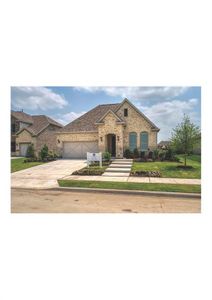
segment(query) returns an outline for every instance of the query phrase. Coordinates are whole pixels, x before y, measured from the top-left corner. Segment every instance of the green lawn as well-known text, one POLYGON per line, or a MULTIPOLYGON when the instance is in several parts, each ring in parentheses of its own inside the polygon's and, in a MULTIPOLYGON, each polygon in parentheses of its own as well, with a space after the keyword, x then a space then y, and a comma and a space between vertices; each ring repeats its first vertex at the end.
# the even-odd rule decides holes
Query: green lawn
POLYGON ((30 162, 24 163, 25 158, 19 158, 15 159, 11 159, 11 173, 25 169, 35 166, 43 164, 43 162, 30 162))
POLYGON ((193 193, 200 193, 201 191, 201 186, 199 185, 174 184, 170 184, 148 183, 139 183, 117 182, 111 182, 91 181, 69 180, 58 180, 59 185, 62 187, 72 187, 93 188, 111 189, 126 190, 133 190, 154 191, 176 192, 193 193))
MULTIPOLYGON (((132 171, 160 171, 162 176, 162 177, 179 178, 201 178, 201 156, 199 155, 189 155, 187 159, 187 165, 191 166, 194 168, 192 169, 181 169, 176 167, 181 164, 177 162, 166 162, 168 161, 160 162, 134 162, 132 167, 132 171)), ((179 159, 180 158, 181 162, 183 162, 183 157, 182 155, 178 155, 179 159)))

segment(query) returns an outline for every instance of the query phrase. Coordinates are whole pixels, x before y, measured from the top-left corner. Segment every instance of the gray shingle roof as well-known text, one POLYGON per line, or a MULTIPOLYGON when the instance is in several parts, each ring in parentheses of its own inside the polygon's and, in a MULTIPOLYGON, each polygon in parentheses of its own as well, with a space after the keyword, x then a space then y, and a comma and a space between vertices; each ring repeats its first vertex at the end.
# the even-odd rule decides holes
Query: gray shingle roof
MULTIPOLYGON (((153 130, 159 131, 159 128, 152 122, 141 112, 128 100, 124 98, 123 102, 119 103, 111 104, 107 104, 99 105, 94 108, 78 118, 68 124, 61 129, 60 132, 75 132, 98 131, 98 128, 96 123, 110 110, 114 112, 116 115, 116 112, 122 104, 124 101, 128 101, 128 103, 132 105, 138 112, 139 113, 143 116, 152 127, 153 130)), ((119 115, 116 117, 120 119, 119 115)))
POLYGON ((94 108, 78 118, 65 126, 63 128, 60 132, 70 132, 89 131, 98 131, 98 127, 95 123, 109 110, 111 110, 115 112, 118 107, 121 103, 115 104, 109 104, 99 105, 94 108))
POLYGON ((32 117, 32 119, 33 123, 29 126, 21 129, 17 134, 18 134, 23 130, 25 129, 29 131, 31 134, 36 135, 37 135, 44 129, 49 125, 54 125, 58 127, 58 130, 63 127, 62 125, 51 118, 45 115, 35 115, 30 117, 32 117))
POLYGON ((19 121, 26 123, 32 124, 33 122, 32 116, 21 111, 11 111, 11 116, 12 116, 18 120, 19 121))

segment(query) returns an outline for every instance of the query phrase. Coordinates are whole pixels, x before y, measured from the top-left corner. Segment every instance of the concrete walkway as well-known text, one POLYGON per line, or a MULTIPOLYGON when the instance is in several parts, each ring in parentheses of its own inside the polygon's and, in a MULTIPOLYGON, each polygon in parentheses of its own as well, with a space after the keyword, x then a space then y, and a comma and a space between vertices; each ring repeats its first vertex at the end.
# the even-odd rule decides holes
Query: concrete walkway
POLYGON ((102 175, 104 177, 128 177, 130 174, 131 169, 133 161, 132 159, 116 159, 112 161, 112 162, 102 175))
POLYGON ((73 172, 82 168, 86 166, 86 161, 77 159, 73 160, 64 159, 58 160, 40 165, 30 168, 12 173, 11 176, 11 188, 49 188, 58 187, 57 179, 69 175, 73 172))
POLYGON ((154 183, 173 184, 191 184, 200 185, 201 183, 201 179, 192 179, 172 178, 164 178, 144 177, 131 177, 125 176, 120 177, 112 176, 84 176, 72 175, 70 176, 66 176, 61 179, 73 180, 102 181, 122 182, 126 182, 145 183, 154 183))

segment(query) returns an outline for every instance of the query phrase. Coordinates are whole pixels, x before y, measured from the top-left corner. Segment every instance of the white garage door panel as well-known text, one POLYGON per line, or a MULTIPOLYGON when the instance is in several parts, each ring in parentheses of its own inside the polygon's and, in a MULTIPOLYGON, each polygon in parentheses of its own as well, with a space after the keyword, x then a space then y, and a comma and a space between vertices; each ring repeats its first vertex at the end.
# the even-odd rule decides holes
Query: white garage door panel
POLYGON ((21 144, 19 145, 20 151, 20 156, 26 156, 27 151, 28 147, 30 144, 28 143, 24 143, 26 144, 21 144))
POLYGON ((63 147, 63 157, 66 158, 86 158, 87 152, 98 152, 98 142, 64 142, 63 147))

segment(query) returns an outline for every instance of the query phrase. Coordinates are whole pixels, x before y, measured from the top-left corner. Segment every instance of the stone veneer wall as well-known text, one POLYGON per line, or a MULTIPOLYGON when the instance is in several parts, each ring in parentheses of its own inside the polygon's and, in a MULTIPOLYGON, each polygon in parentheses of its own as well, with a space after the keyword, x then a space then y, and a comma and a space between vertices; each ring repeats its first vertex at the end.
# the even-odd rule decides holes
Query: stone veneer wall
POLYGON ((110 112, 109 112, 104 119, 104 124, 98 125, 99 139, 99 149, 102 153, 103 152, 107 151, 107 135, 110 134, 115 134, 116 136, 116 157, 118 158, 122 158, 123 156, 123 125, 121 124, 117 124, 117 118, 110 112), (102 138, 102 142, 101 140, 102 138))
POLYGON ((40 151, 44 144, 45 144, 48 146, 49 150, 58 153, 57 142, 57 129, 58 131, 59 127, 53 125, 49 125, 45 130, 41 132, 38 136, 34 137, 26 130, 24 130, 17 136, 16 140, 17 148, 16 155, 19 155, 19 144, 22 143, 33 143, 36 155, 38 155, 40 151))
POLYGON ((57 141, 57 131, 61 128, 53 125, 49 125, 46 129, 39 134, 36 139, 36 148, 35 146, 36 154, 38 154, 39 153, 41 149, 44 145, 45 144, 48 146, 49 150, 49 151, 53 151, 58 154, 57 141))
POLYGON ((151 125, 127 102, 124 102, 123 104, 116 113, 119 116, 126 122, 126 126, 124 126, 123 137, 124 135, 124 149, 129 148, 129 133, 132 132, 136 132, 137 134, 137 147, 140 151, 140 134, 143 130, 144 131, 148 132, 149 138, 149 149, 153 149, 157 147, 157 132, 151 130, 151 125), (128 109, 128 115, 126 118, 124 115, 124 108, 128 109))
POLYGON ((23 130, 16 138, 16 155, 19 155, 19 144, 24 143, 33 143, 34 145, 35 150, 36 148, 36 138, 31 135, 27 130, 23 130))

